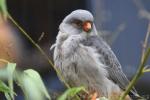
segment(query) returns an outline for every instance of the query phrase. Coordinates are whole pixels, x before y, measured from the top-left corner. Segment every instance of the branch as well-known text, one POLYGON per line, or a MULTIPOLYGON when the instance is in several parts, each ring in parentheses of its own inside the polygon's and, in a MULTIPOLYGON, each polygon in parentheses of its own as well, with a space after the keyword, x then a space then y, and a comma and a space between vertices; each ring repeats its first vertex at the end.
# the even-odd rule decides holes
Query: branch
POLYGON ((147 70, 143 71, 143 70, 145 67, 147 61, 150 55, 150 46, 147 50, 146 52, 147 44, 150 33, 150 22, 148 25, 148 28, 146 36, 144 41, 142 53, 141 58, 141 62, 137 71, 135 75, 131 81, 126 89, 126 91, 121 95, 120 100, 124 100, 124 99, 128 94, 133 87, 141 76, 142 76, 145 71, 147 72, 150 70, 147 70))
POLYGON ((143 47, 142 51, 141 60, 141 64, 143 62, 144 58, 144 54, 146 49, 148 45, 148 39, 150 35, 150 22, 149 22, 147 31, 144 42, 142 46, 143 47))

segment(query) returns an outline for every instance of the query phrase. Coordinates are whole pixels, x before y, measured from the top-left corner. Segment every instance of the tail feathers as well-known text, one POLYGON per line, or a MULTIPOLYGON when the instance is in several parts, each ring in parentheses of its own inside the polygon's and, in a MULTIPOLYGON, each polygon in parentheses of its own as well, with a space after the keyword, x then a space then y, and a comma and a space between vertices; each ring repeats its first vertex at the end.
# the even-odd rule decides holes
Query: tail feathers
POLYGON ((132 100, 148 100, 146 99, 143 97, 142 97, 136 93, 130 92, 129 91, 129 95, 132 100))

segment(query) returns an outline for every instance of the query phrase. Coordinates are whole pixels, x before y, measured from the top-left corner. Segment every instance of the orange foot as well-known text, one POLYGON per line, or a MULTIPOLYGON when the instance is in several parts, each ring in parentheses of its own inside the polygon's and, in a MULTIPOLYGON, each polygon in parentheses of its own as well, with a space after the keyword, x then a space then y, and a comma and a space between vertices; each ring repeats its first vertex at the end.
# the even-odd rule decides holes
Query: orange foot
POLYGON ((91 99, 89 100, 96 100, 98 97, 98 93, 97 92, 93 92, 95 93, 91 94, 91 99))

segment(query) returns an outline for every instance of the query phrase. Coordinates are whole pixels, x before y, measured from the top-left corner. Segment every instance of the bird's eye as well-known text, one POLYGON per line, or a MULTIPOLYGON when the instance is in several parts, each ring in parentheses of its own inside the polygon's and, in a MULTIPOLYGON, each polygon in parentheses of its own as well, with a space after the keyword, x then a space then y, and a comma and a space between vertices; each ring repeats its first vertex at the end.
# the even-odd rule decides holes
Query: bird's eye
POLYGON ((75 20, 72 22, 73 26, 74 26, 78 28, 81 28, 82 26, 82 21, 78 20, 75 20))

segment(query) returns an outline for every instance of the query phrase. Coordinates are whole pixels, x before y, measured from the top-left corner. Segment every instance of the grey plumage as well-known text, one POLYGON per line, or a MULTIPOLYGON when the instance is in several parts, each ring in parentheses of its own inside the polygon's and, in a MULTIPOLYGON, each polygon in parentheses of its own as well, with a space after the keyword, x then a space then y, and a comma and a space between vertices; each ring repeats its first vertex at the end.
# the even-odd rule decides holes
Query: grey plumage
MULTIPOLYGON (((101 60, 100 61, 105 65, 109 67, 106 68, 109 74, 109 77, 108 78, 112 80, 113 80, 114 83, 118 84, 121 89, 124 90, 125 90, 126 87, 129 83, 129 81, 126 76, 122 71, 121 65, 120 64, 114 53, 113 53, 111 49, 101 37, 96 36, 92 36, 86 39, 88 40, 84 41, 83 40, 83 44, 87 46, 91 46, 95 48, 96 48, 100 55, 101 53, 102 55, 101 59, 100 57, 101 60)), ((137 95, 137 93, 134 87, 131 91, 134 95, 137 95)))
MULTIPOLYGON (((129 82, 129 81, 125 75, 122 71, 121 66, 115 55, 111 49, 103 39, 97 35, 97 32, 94 23, 93 24, 94 19, 91 13, 85 10, 78 10, 74 11, 65 18, 60 25, 59 30, 59 31, 55 45, 52 47, 55 47, 54 52, 54 61, 55 65, 59 70, 67 83, 71 86, 84 86, 90 91, 95 91, 99 93, 101 95, 108 97, 110 96, 112 92, 119 92, 124 91, 129 82), (86 21, 90 21, 92 25, 92 27, 91 31, 87 32, 83 31, 82 26, 80 26, 74 25, 76 21, 80 21, 81 23, 86 21)), ((137 93, 135 89, 134 88, 130 91, 133 95, 137 95, 137 93)))

